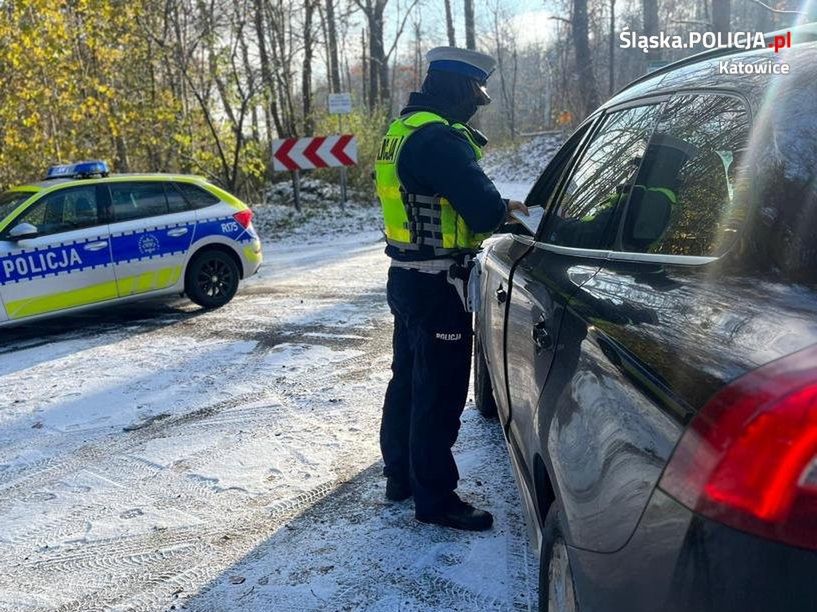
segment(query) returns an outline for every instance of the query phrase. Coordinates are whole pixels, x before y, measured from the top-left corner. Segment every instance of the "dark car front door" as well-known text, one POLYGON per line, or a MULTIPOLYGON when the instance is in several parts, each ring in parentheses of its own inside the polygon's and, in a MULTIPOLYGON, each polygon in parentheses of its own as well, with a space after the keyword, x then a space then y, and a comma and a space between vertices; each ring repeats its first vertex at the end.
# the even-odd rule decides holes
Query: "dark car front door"
MULTIPOLYGON (((510 288, 510 279, 514 265, 529 251, 534 241, 532 236, 519 225, 517 234, 501 233, 490 239, 485 246, 485 255, 482 261, 482 282, 481 291, 483 298, 477 321, 477 341, 487 364, 501 422, 506 425, 510 416, 506 380, 505 353, 506 338, 505 333, 510 288)), ((528 196, 526 202, 531 208, 540 206, 547 209, 554 199, 559 183, 564 177, 574 156, 592 128, 595 120, 587 120, 550 161, 528 196)))
POLYGON ((507 429, 510 446, 532 498, 538 496, 544 475, 547 437, 542 435, 552 415, 552 405, 540 405, 540 395, 551 374, 557 352, 561 355, 560 368, 563 374, 576 366, 579 339, 572 336, 563 341, 560 330, 570 300, 580 287, 593 278, 605 259, 620 205, 629 189, 660 111, 660 100, 656 102, 612 112, 603 117, 560 186, 556 200, 530 248, 512 270, 506 330, 507 383, 510 407, 510 417, 507 429))

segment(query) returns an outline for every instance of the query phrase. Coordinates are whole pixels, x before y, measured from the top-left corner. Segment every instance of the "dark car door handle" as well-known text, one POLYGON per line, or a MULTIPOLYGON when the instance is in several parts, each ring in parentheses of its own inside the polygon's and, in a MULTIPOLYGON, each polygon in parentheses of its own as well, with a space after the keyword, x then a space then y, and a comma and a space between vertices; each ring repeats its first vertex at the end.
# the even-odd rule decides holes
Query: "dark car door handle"
POLYGON ((534 325, 532 334, 533 342, 537 348, 537 352, 550 349, 553 345, 553 340, 547 328, 547 320, 543 320, 534 325))
POLYGON ((503 287, 499 285, 495 292, 496 298, 499 304, 503 304, 507 301, 507 293, 503 287))

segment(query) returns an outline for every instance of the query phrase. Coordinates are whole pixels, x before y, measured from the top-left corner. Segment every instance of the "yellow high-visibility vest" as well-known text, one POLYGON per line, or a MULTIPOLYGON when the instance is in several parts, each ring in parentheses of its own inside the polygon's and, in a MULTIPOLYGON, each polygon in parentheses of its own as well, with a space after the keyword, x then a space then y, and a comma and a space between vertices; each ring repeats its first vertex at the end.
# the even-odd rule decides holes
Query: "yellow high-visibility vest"
POLYGON ((433 123, 448 125, 466 137, 473 149, 478 160, 482 157, 482 150, 474 140, 467 127, 459 123, 451 124, 442 117, 432 112, 422 111, 399 118, 392 122, 382 142, 375 164, 375 177, 377 193, 381 202, 387 243, 403 250, 418 250, 423 247, 431 247, 435 256, 454 254, 476 250, 490 234, 477 234, 471 231, 464 220, 445 197, 408 193, 402 185, 397 172, 397 164, 401 150, 408 138, 420 127, 433 123))

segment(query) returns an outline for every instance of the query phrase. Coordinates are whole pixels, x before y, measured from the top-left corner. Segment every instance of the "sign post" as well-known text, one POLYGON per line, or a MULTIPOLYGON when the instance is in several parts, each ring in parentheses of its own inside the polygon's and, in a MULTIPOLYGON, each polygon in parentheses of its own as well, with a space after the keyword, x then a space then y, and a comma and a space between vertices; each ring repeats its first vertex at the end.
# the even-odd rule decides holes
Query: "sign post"
MULTIPOLYGON (((349 114, 352 110, 352 97, 350 93, 332 93, 328 95, 328 109, 330 114, 336 114, 338 117, 338 133, 342 135, 343 131, 342 118, 344 114, 349 114)), ((341 208, 345 210, 345 204, 347 200, 347 172, 345 166, 341 168, 341 208)))

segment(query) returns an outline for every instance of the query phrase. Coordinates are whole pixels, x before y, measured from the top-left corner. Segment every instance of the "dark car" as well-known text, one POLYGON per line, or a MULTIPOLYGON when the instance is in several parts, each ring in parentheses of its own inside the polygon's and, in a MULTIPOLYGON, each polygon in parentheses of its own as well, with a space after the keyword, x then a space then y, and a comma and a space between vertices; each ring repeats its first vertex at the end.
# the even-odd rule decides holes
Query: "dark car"
POLYGON ((544 216, 533 236, 519 229, 493 238, 483 254, 482 303, 478 314, 475 367, 476 401, 482 413, 499 412, 534 543, 540 552, 540 610, 689 611, 817 610, 817 43, 804 42, 779 55, 770 49, 739 53, 720 51, 685 60, 631 84, 587 119, 552 159, 526 199, 529 206, 544 206, 544 216), (719 64, 724 61, 746 65, 789 64, 788 75, 732 75, 719 64))

